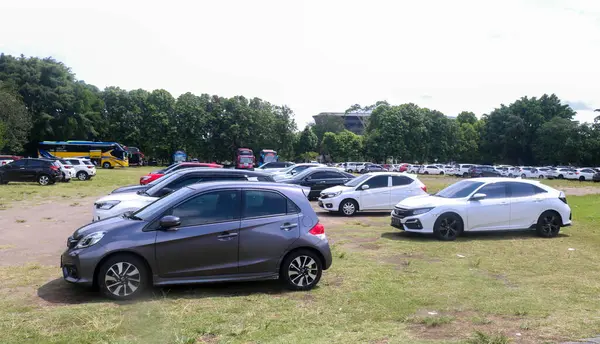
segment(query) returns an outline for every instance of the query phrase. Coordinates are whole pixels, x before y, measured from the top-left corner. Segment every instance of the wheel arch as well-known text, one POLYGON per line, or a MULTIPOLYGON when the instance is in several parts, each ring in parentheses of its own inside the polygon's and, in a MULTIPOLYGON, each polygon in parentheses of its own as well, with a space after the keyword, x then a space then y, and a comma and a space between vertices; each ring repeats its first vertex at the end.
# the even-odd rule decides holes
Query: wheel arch
POLYGON ((109 259, 117 255, 130 255, 135 257, 139 259, 143 262, 148 271, 148 282, 151 287, 153 284, 153 272, 152 268, 146 258, 140 254, 136 252, 127 250, 122 250, 118 251, 114 251, 104 256, 100 260, 96 265, 94 269, 93 277, 93 281, 92 286, 98 286, 97 281, 98 283, 98 273, 102 265, 109 259))
POLYGON ((462 224, 463 230, 464 232, 467 228, 467 222, 465 221, 465 217, 455 210, 451 209, 449 209, 440 213, 437 217, 435 222, 434 223, 434 227, 435 225, 443 215, 450 215, 450 214, 458 217, 460 220, 462 224))
POLYGON ((314 248, 307 246, 301 246, 299 247, 294 247, 294 248, 290 250, 281 257, 278 263, 277 272, 279 273, 281 269, 281 265, 286 258, 290 255, 296 252, 301 250, 305 250, 309 251, 313 253, 317 256, 321 263, 323 270, 326 270, 326 263, 325 258, 321 253, 321 252, 314 248))
POLYGON ((534 225, 537 224, 540 218, 543 214, 547 212, 551 212, 557 215, 560 221, 562 227, 564 223, 563 220, 562 216, 559 211, 549 208, 551 209, 546 209, 540 212, 536 218, 535 221, 534 225))
POLYGON ((354 202, 356 205, 356 211, 360 211, 360 206, 359 201, 352 197, 345 197, 339 204, 340 207, 344 202, 349 200, 354 202))

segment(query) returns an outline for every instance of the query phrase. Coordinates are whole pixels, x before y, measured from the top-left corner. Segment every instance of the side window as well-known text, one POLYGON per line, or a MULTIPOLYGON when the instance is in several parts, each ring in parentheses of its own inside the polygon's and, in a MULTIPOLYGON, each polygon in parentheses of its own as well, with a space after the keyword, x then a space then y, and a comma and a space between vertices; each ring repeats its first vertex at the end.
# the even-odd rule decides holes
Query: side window
POLYGON ((24 167, 26 164, 27 160, 25 159, 20 159, 22 160, 18 160, 11 163, 12 166, 19 167, 24 167))
POLYGON ((395 186, 399 186, 408 185, 412 183, 413 181, 411 178, 402 176, 392 176, 392 185, 395 186))
POLYGON ((547 191, 537 186, 533 185, 533 187, 535 194, 538 194, 547 193, 547 191))
POLYGON ((506 183, 493 183, 495 184, 490 184, 483 187, 478 191, 476 192, 486 194, 486 199, 492 199, 505 198, 507 197, 506 190, 506 183))
POLYGON ((44 162, 43 162, 39 160, 29 160, 28 165, 28 167, 34 168, 41 167, 45 166, 44 162))
POLYGON ((245 190, 243 192, 244 204, 242 218, 248 218, 269 216, 284 215, 287 213, 288 199, 276 192, 259 190, 245 190))
POLYGON ((524 183, 510 183, 509 186, 510 184, 511 197, 515 198, 518 197, 526 197, 531 196, 535 194, 534 190, 534 186, 532 184, 524 183))
POLYGON ((311 179, 334 179, 345 178, 340 174, 335 172, 331 172, 327 171, 325 172, 317 172, 311 175, 311 179))
POLYGON ((388 187, 388 176, 376 176, 364 182, 363 184, 369 185, 369 188, 372 189, 379 188, 388 187))
POLYGON ((288 199, 287 200, 287 214, 293 214, 298 213, 300 212, 300 208, 292 201, 288 199))
POLYGON ((166 187, 175 190, 177 190, 188 185, 189 185, 200 182, 204 179, 201 177, 190 177, 188 178, 182 178, 174 181, 168 184, 166 187))
POLYGON ((79 160, 67 160, 68 163, 75 166, 75 165, 79 165, 80 164, 79 160))
POLYGON ((236 190, 223 190, 206 193, 192 198, 176 206, 171 210, 170 214, 181 218, 181 227, 214 223, 219 222, 231 221, 239 219, 239 211, 240 205, 239 192, 236 190))

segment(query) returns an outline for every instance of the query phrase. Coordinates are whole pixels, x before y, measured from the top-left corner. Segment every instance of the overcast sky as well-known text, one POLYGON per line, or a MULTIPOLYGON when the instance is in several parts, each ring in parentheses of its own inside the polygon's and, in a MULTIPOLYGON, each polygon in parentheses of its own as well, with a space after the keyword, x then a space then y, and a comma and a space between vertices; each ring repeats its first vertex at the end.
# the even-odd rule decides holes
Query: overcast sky
POLYGON ((78 78, 102 88, 112 85, 127 89, 166 89, 176 97, 183 93, 256 96, 275 104, 286 104, 294 110, 300 129, 318 112, 343 110, 356 103, 367 105, 382 99, 394 104, 412 102, 454 116, 462 110, 473 111, 479 116, 520 97, 553 93, 573 106, 580 121, 592 121, 595 115, 592 110, 600 107, 600 0, 446 1, 359 1, 341 0, 293 1, 225 0, 203 1, 0 1, 0 52, 17 55, 53 57, 71 67, 78 78))

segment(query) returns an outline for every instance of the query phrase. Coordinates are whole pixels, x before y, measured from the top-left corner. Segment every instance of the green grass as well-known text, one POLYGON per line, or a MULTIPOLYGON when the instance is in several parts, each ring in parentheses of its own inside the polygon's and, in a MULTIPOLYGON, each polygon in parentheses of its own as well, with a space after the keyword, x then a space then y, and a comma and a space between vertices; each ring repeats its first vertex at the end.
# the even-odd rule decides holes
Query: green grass
MULTIPOLYGON (((561 231, 562 235, 553 239, 541 239, 530 232, 468 235, 454 242, 440 242, 433 239, 400 232, 389 226, 389 215, 361 215, 351 219, 322 215, 321 219, 332 242, 334 261, 332 268, 325 272, 318 288, 310 292, 285 292, 274 282, 249 283, 154 289, 154 295, 134 302, 115 303, 63 282, 55 263, 0 267, 0 343, 455 343, 500 344, 522 340, 527 343, 557 342, 595 336, 600 326, 597 311, 600 307, 600 250, 600 212, 600 195, 570 197, 575 224, 561 231)), ((89 193, 104 193, 117 186, 136 182, 144 170, 130 169, 134 171, 101 171, 96 181, 99 189, 89 187, 89 193)), ((427 177, 429 188, 439 188, 455 179, 427 177)), ((56 185, 57 190, 76 184, 56 185)), ((27 188, 45 188, 27 184, 27 188)))
POLYGON ((110 169, 112 170, 97 169, 97 175, 90 180, 85 181, 81 181, 74 179, 67 183, 57 183, 53 185, 45 186, 41 186, 36 183, 19 183, 11 182, 7 185, 0 185, 0 208, 5 208, 11 206, 14 202, 25 201, 36 203, 52 200, 64 200, 77 199, 85 197, 102 195, 107 193, 118 187, 131 184, 138 184, 141 176, 149 172, 158 169, 155 167, 143 167, 139 168, 110 169))

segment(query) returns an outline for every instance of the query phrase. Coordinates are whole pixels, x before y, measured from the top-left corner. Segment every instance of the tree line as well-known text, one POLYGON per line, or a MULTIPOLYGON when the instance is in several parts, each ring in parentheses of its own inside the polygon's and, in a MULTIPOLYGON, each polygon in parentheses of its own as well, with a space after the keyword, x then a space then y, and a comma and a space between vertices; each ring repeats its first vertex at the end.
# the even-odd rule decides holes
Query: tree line
POLYGON ((261 99, 238 96, 228 98, 216 95, 185 93, 176 98, 165 90, 125 90, 113 85, 103 90, 76 78, 74 73, 62 63, 53 59, 0 54, 0 153, 36 155, 37 142, 45 140, 84 140, 113 141, 140 148, 147 156, 168 161, 174 151, 180 149, 203 161, 230 162, 237 147, 248 147, 257 152, 262 149, 276 149, 282 160, 311 161, 321 156, 330 161, 353 161, 366 160, 376 162, 400 161, 409 162, 441 162, 502 163, 520 165, 571 164, 585 166, 600 166, 600 117, 592 123, 580 123, 573 120, 575 112, 555 95, 519 99, 508 105, 502 105, 479 118, 472 112, 463 112, 454 117, 413 104, 392 105, 384 100, 368 106, 352 105, 346 112, 370 111, 364 135, 358 135, 344 129, 343 117, 319 116, 302 131, 298 131, 293 111, 285 105, 275 105, 261 99))

